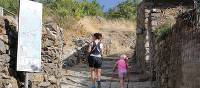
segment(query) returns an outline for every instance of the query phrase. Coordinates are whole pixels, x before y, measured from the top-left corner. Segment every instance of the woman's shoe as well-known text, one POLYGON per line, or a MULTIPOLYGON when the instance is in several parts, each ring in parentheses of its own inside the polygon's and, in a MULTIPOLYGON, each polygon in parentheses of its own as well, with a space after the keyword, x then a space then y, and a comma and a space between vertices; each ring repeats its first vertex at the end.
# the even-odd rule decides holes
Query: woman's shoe
POLYGON ((94 86, 90 87, 93 88, 97 88, 94 86))
POLYGON ((95 84, 91 85, 90 84, 89 88, 96 88, 95 84))
POLYGON ((101 88, 101 81, 97 81, 97 88, 101 88))

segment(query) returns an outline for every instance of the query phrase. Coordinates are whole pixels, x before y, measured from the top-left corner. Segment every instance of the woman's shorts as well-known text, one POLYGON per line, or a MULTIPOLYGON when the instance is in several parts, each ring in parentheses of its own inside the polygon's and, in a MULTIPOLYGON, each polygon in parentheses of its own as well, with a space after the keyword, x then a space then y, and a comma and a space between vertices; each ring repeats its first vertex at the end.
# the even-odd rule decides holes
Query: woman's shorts
POLYGON ((102 66, 102 61, 101 57, 99 57, 89 56, 88 59, 89 67, 100 69, 102 66))
POLYGON ((122 72, 118 72, 118 75, 120 79, 124 79, 126 77, 127 73, 126 71, 122 72))

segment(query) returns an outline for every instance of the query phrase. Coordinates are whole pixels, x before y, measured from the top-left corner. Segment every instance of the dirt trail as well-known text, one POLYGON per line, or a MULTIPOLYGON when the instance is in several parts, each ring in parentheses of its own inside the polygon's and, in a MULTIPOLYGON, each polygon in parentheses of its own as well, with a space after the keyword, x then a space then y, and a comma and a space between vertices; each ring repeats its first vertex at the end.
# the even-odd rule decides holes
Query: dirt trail
MULTIPOLYGON (((85 64, 80 64, 66 70, 66 72, 65 77, 62 78, 61 83, 61 88, 89 88, 89 85, 91 85, 89 77, 90 77, 88 70, 88 66, 85 64)), ((112 76, 112 69, 116 60, 115 57, 106 57, 103 59, 102 78, 102 88, 110 88, 111 85, 111 88, 119 88, 119 80, 117 79, 117 75, 115 72, 114 77, 114 79, 112 80, 110 80, 112 76)), ((130 70, 129 82, 126 80, 125 86, 127 86, 127 82, 129 86, 124 88, 151 88, 150 85, 150 81, 140 81, 141 77, 141 75, 139 74, 134 74, 132 70, 130 70)), ((130 60, 129 63, 131 63, 130 60)))
MULTIPOLYGON (((106 20, 102 18, 91 17, 87 17, 80 20, 79 24, 83 25, 84 30, 90 33, 91 34, 97 32, 99 32, 103 34, 103 40, 105 51, 108 49, 109 53, 105 55, 110 56, 108 57, 104 57, 103 61, 102 76, 101 81, 102 79, 102 88, 112 88, 119 88, 119 82, 116 72, 113 80, 110 80, 112 76, 112 70, 116 60, 117 55, 127 53, 125 54, 130 54, 129 56, 131 57, 134 51, 136 37, 135 30, 135 23, 133 22, 128 21, 124 20, 106 20)), ((81 63, 70 68, 64 69, 62 70, 65 72, 62 72, 64 76, 61 81, 61 88, 87 88, 91 85, 89 77, 90 77, 88 70, 89 70, 87 64, 83 64, 81 63)), ((132 70, 129 78, 129 82, 127 81, 125 82, 126 86, 128 85, 129 86, 124 88, 151 88, 150 85, 150 81, 140 81, 140 80, 142 76, 141 74, 133 74, 132 70)), ((134 63, 130 61, 129 63, 134 63)))

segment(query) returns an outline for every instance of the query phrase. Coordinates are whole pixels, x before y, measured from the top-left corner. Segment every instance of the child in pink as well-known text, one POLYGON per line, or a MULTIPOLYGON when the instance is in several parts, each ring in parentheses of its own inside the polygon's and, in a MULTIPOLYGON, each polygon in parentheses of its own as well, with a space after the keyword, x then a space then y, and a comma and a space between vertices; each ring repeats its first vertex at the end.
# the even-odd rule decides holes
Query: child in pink
POLYGON ((119 59, 118 59, 116 63, 113 71, 115 71, 117 67, 118 74, 120 81, 120 88, 124 88, 124 84, 126 73, 127 75, 128 66, 127 61, 128 59, 126 55, 121 55, 119 59))

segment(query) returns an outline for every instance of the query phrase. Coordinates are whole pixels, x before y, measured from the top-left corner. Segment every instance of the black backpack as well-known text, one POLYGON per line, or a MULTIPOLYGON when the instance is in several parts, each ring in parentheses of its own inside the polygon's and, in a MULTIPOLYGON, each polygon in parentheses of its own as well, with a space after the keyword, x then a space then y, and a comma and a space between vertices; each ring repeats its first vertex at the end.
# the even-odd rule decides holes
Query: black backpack
POLYGON ((90 54, 99 55, 101 55, 101 50, 100 46, 101 42, 98 42, 97 45, 94 41, 93 43, 93 46, 92 46, 90 54))

